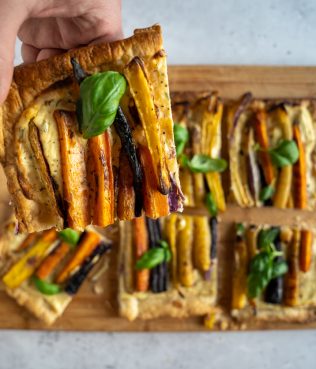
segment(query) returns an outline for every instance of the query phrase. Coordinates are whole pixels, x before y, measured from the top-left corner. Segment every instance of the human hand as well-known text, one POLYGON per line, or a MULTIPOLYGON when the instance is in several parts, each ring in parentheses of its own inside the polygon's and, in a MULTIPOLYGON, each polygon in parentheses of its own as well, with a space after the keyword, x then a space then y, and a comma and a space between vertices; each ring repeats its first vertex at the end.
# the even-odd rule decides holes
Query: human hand
POLYGON ((14 53, 16 36, 22 41, 22 57, 25 63, 34 62, 79 46, 122 38, 121 11, 121 0, 23 0, 0 0, 0 102, 5 101, 11 81, 13 70, 14 53))

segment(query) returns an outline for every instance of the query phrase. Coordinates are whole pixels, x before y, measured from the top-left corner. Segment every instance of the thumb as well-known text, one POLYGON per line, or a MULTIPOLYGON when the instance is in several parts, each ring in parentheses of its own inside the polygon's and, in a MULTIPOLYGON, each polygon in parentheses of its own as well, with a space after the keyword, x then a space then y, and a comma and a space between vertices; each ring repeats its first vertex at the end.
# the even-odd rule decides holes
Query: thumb
POLYGON ((18 30, 24 19, 24 14, 13 5, 14 2, 2 1, 0 3, 0 104, 3 103, 7 96, 10 86, 12 79, 14 59, 15 45, 16 38, 18 30))

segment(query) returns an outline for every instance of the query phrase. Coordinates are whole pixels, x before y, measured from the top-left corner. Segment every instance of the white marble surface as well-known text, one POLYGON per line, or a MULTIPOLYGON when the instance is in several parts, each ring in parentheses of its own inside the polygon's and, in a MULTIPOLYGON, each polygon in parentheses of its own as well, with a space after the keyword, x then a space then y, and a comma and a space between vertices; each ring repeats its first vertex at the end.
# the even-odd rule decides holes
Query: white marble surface
MULTIPOLYGON (((178 368, 247 368, 310 369, 316 367, 316 335, 315 331, 192 334, 107 334, 59 333, 4 331, 0 332, 0 368, 12 368, 78 369, 90 367, 95 369, 102 368, 178 368)), ((262 64, 316 65, 316 25, 314 21, 316 14, 316 3, 312 0, 218 0, 157 0, 153 1, 135 0, 123 0, 125 34, 129 35, 134 28, 146 26, 159 22, 164 28, 165 45, 169 56, 169 63, 262 64)), ((16 63, 21 61, 17 45, 16 63)))

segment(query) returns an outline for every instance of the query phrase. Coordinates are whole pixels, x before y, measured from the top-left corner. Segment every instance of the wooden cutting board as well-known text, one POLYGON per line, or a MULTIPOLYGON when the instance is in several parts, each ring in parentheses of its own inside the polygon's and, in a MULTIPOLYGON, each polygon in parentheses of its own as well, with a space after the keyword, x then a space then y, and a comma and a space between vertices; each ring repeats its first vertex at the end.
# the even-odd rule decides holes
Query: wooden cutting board
MULTIPOLYGON (((18 306, 15 301, 7 296, 4 291, 0 290, 0 328, 65 330, 80 331, 205 331, 202 317, 186 319, 174 319, 166 318, 149 321, 138 321, 130 322, 118 316, 117 307, 117 278, 116 274, 117 254, 117 243, 115 242, 114 249, 109 256, 110 267, 98 282, 99 294, 95 293, 95 285, 91 280, 87 280, 62 317, 52 327, 47 327, 33 317, 24 309, 18 306)), ((250 66, 169 66, 170 91, 202 91, 217 90, 222 98, 237 98, 245 92, 250 91, 258 98, 309 98, 316 96, 316 67, 272 67, 250 66)), ((316 218, 311 213, 294 210, 260 209, 241 209, 237 207, 230 207, 226 213, 221 216, 221 222, 219 226, 219 251, 224 257, 225 263, 229 263, 232 245, 232 236, 231 228, 234 221, 245 221, 260 224, 273 220, 275 224, 293 225, 302 222, 311 226, 316 226, 316 218)), ((6 181, 1 170, 0 175, 0 221, 4 221, 10 212, 9 197, 6 188, 6 181)), ((271 324, 253 325, 248 329, 295 329, 316 328, 316 322, 309 322, 304 324, 271 324)), ((227 274, 224 279, 224 284, 229 285, 230 276, 230 268, 226 268, 227 274)), ((118 236, 116 227, 112 227, 111 232, 113 239, 117 240, 118 236)), ((191 210, 192 213, 203 213, 203 210, 191 210)))

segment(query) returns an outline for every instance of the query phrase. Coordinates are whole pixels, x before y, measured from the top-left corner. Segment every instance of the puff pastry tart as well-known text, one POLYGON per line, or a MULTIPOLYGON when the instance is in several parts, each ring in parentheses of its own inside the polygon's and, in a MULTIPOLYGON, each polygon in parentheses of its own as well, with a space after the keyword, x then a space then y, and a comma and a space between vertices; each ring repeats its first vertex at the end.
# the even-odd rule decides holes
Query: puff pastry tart
POLYGON ((0 267, 2 283, 5 287, 7 293, 39 319, 49 325, 62 315, 64 311, 73 298, 92 269, 101 259, 104 254, 111 249, 111 242, 91 226, 82 233, 68 229, 58 232, 54 229, 46 230, 42 232, 28 234, 15 234, 15 223, 11 222, 5 225, 0 237, 0 248, 1 262, 0 267))
POLYGON ((175 124, 175 135, 180 168, 180 179, 183 192, 185 196, 185 205, 189 207, 198 207, 204 204, 207 196, 212 196, 215 204, 219 211, 226 211, 226 202, 222 182, 221 171, 225 169, 226 162, 220 158, 221 154, 222 142, 223 103, 216 93, 194 93, 178 92, 172 94, 172 104, 173 116, 175 124), (179 135, 180 140, 186 131, 186 141, 177 140, 179 135), (186 158, 185 162, 182 157, 186 158))
POLYGON ((159 220, 142 217, 135 219, 131 222, 120 222, 119 292, 120 314, 130 320, 156 318, 162 316, 168 316, 181 318, 196 315, 217 314, 217 273, 216 226, 205 216, 195 216, 173 214, 159 220))
POLYGON ((314 231, 304 229, 281 227, 245 225, 238 224, 234 249, 234 260, 232 286, 232 296, 231 307, 233 317, 240 321, 247 322, 253 320, 257 322, 264 321, 278 321, 293 322, 306 321, 315 319, 316 309, 315 288, 316 264, 316 247, 314 231))
POLYGON ((316 183, 314 174, 316 141, 315 130, 316 126, 315 115, 315 102, 310 100, 290 101, 279 101, 273 100, 265 101, 253 99, 250 93, 246 93, 240 100, 228 103, 227 108, 228 142, 230 166, 231 192, 234 201, 242 207, 263 206, 274 206, 278 208, 295 208, 311 210, 315 208, 316 183))
POLYGON ((111 43, 90 46, 68 52, 34 64, 20 66, 15 68, 13 80, 7 100, 1 107, 0 120, 0 158, 5 171, 16 212, 20 232, 33 232, 55 227, 60 230, 68 226, 81 231, 90 223, 104 227, 114 222, 115 218, 130 219, 140 215, 143 209, 148 217, 157 218, 182 209, 183 196, 179 187, 178 170, 173 134, 166 61, 160 26, 156 25, 151 28, 136 30, 133 36, 124 40, 111 43))

